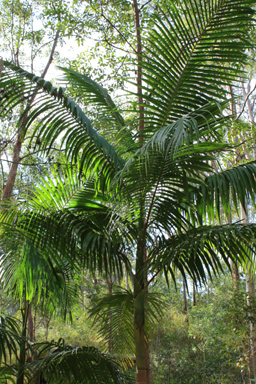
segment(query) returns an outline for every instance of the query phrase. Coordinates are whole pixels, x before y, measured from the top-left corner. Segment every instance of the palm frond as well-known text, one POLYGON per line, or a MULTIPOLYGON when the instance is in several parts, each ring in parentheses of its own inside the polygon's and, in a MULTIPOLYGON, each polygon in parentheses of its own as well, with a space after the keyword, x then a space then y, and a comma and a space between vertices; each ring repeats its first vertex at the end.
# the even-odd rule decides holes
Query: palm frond
POLYGON ((163 268, 167 277, 169 271, 173 279, 175 280, 174 270, 177 268, 185 278, 187 274, 195 281, 206 282, 208 276, 216 275, 223 270, 221 259, 227 267, 230 268, 230 260, 242 262, 251 257, 251 252, 255 252, 256 224, 231 224, 233 225, 211 226, 202 226, 190 229, 183 233, 170 236, 169 238, 159 237, 158 244, 153 247, 150 253, 150 256, 153 269, 159 271, 163 268))
POLYGON ((256 162, 252 161, 218 173, 214 173, 206 177, 204 182, 195 194, 195 204, 197 205, 198 215, 202 223, 202 217, 208 215, 208 219, 214 221, 215 217, 220 217, 221 209, 226 214, 227 218, 231 216, 231 207, 233 202, 236 211, 238 212, 241 205, 246 212, 246 202, 251 202, 255 207, 256 179, 256 162))
POLYGON ((76 103, 71 99, 66 97, 62 88, 57 89, 49 82, 7 62, 8 61, 4 61, 0 81, 0 88, 3 89, 4 96, 0 101, 6 116, 17 105, 27 105, 20 119, 21 122, 26 117, 26 125, 23 132, 24 136, 31 123, 35 124, 33 132, 33 137, 40 137, 40 149, 48 153, 55 140, 62 134, 61 145, 65 146, 67 155, 75 161, 79 156, 81 167, 92 170, 101 170, 107 180, 109 174, 122 166, 123 162, 114 149, 104 138, 99 135, 93 127, 90 120, 76 103), (36 94, 36 102, 30 104, 30 98, 36 94))
POLYGON ((34 361, 31 366, 32 369, 39 373, 50 383, 87 384, 95 383, 96 384, 129 384, 133 382, 131 378, 123 373, 117 363, 109 356, 102 353, 94 347, 73 347, 65 344, 64 340, 60 339, 58 343, 44 343, 37 345, 38 360, 34 361))
POLYGON ((104 111, 106 115, 106 119, 110 120, 113 123, 118 125, 120 130, 124 127, 125 123, 123 118, 118 109, 116 105, 108 93, 107 90, 90 78, 86 76, 69 69, 62 67, 58 67, 63 71, 65 75, 65 79, 69 80, 72 84, 72 88, 73 90, 79 98, 85 98, 88 103, 92 105, 96 105, 100 111, 104 111))
POLYGON ((192 111, 203 106, 217 96, 219 100, 226 100, 226 86, 239 76, 244 76, 241 68, 246 61, 246 48, 250 46, 250 40, 248 34, 254 13, 251 7, 254 3, 250 0, 219 0, 215 1, 191 0, 184 2, 174 2, 169 0, 164 2, 163 10, 154 15, 153 27, 149 33, 147 51, 148 59, 142 60, 139 64, 142 69, 143 83, 142 87, 144 101, 146 109, 146 116, 144 121, 149 132, 153 132, 169 124, 192 111))
MULTIPOLYGON (((134 328, 133 320, 134 306, 134 296, 132 292, 123 289, 121 290, 104 296, 95 302, 93 301, 89 310, 89 314, 94 320, 94 324, 101 338, 107 342, 106 348, 111 349, 111 353, 115 355, 117 359, 124 361, 127 366, 132 364, 132 358, 135 353, 134 328)), ((159 293, 147 292, 141 292, 145 297, 146 309, 145 307, 147 320, 146 327, 147 333, 149 338, 151 331, 159 321, 162 315, 162 310, 164 306, 164 302, 159 293)))
MULTIPOLYGON (((1 315, 0 318, 0 361, 5 363, 9 360, 11 362, 13 357, 17 358, 18 352, 18 348, 20 344, 21 340, 20 333, 20 327, 18 320, 10 316, 5 316, 1 315)), ((6 374, 7 365, 6 368, 3 373, 6 374)), ((0 376, 1 378, 1 371, 0 376)))

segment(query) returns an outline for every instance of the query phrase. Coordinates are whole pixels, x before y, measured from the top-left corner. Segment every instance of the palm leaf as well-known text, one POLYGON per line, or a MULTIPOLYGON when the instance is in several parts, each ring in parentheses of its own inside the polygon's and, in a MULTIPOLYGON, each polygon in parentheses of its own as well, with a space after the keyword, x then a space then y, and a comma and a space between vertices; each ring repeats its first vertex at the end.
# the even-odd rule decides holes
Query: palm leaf
POLYGON ((183 233, 174 235, 168 238, 163 237, 158 239, 158 244, 151 249, 150 256, 153 269, 159 271, 164 268, 167 277, 168 270, 175 281, 174 271, 177 267, 186 280, 186 275, 188 275, 195 281, 201 281, 205 283, 208 275, 211 279, 212 274, 216 275, 223 270, 221 259, 227 267, 230 268, 230 260, 242 262, 251 256, 251 251, 255 252, 255 244, 256 224, 232 224, 234 225, 212 226, 201 226, 197 228, 192 228, 183 233))
POLYGON ((246 60, 246 48, 250 46, 250 39, 248 35, 254 12, 250 7, 255 3, 250 0, 219 0, 215 1, 207 0, 191 0, 184 2, 174 2, 169 0, 164 3, 163 10, 154 15, 153 27, 149 33, 147 49, 148 59, 142 60, 139 64, 142 68, 143 83, 142 87, 144 100, 146 108, 146 116, 144 121, 148 131, 154 132, 211 101, 218 95, 218 100, 226 100, 226 86, 238 77, 244 76, 241 68, 246 60))
MULTIPOLYGON (((134 327, 133 318, 135 298, 132 292, 123 289, 111 294, 105 295, 101 298, 95 301, 93 301, 89 309, 89 314, 94 320, 94 324, 101 338, 107 342, 106 348, 111 348, 110 352, 116 356, 116 358, 124 362, 128 366, 132 366, 132 358, 135 354, 134 327)), ((147 333, 149 337, 152 330, 160 320, 162 315, 162 310, 165 304, 159 293, 145 292, 141 293, 145 295, 146 309, 145 307, 147 321, 146 326, 147 333)))
POLYGON ((233 202, 235 208, 238 214, 241 204, 245 211, 247 210, 246 206, 246 202, 251 202, 255 207, 256 179, 256 162, 252 161, 218 173, 214 173, 206 177, 204 182, 195 193, 195 202, 199 214, 198 217, 201 217, 200 221, 202 222, 202 216, 208 215, 208 219, 214 221, 215 216, 220 217, 221 209, 226 214, 227 218, 231 216, 231 207, 233 202))
POLYGON ((38 360, 32 363, 32 369, 39 373, 41 372, 44 378, 50 383, 91 384, 91 383, 100 384, 125 384, 132 383, 132 379, 122 373, 121 369, 115 361, 107 355, 102 353, 94 347, 72 347, 64 343, 64 340, 60 339, 58 343, 44 343, 37 345, 38 360))
POLYGON ((40 149, 48 153, 55 140, 62 134, 61 145, 65 146, 67 155, 76 160, 79 156, 81 167, 92 170, 95 166, 95 171, 101 170, 105 177, 105 182, 112 172, 122 166, 122 161, 118 156, 113 147, 103 137, 99 136, 92 126, 91 122, 78 105, 72 100, 65 96, 62 88, 57 89, 51 83, 15 66, 8 62, 4 61, 0 81, 0 88, 4 90, 5 97, 1 99, 1 104, 6 115, 15 108, 16 105, 23 104, 28 100, 27 106, 19 121, 21 121, 27 116, 26 124, 23 133, 24 136, 29 127, 34 123, 33 137, 37 136, 40 137, 40 149), (36 102, 31 105, 29 101, 31 96, 37 93, 36 102))
MULTIPOLYGON (((5 316, 1 315, 0 318, 0 361, 7 362, 9 356, 10 362, 13 357, 17 358, 18 352, 18 348, 20 344, 21 340, 20 335, 20 330, 18 320, 14 318, 9 316, 5 316)), ((1 372, 0 375, 1 377, 1 372)))

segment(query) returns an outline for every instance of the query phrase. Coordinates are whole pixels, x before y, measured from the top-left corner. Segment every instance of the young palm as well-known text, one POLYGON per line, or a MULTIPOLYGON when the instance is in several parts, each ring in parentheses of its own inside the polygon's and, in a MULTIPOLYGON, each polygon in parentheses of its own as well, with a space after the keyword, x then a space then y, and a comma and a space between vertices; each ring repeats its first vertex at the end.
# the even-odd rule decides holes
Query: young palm
MULTIPOLYGON (((41 220, 46 224, 48 219, 63 225, 64 231, 42 231, 45 241, 61 243, 61 235, 65 232, 65 241, 76 241, 82 259, 88 267, 113 272, 122 270, 121 258, 129 265, 124 251, 131 242, 134 251, 133 288, 134 330, 137 372, 137 383, 144 384, 150 381, 146 361, 147 349, 145 304, 148 285, 162 270, 173 275, 174 267, 196 279, 206 280, 206 273, 216 272, 221 269, 220 256, 227 265, 229 259, 244 259, 255 235, 255 225, 239 225, 205 226, 207 215, 219 214, 223 205, 225 213, 229 213, 230 195, 245 206, 245 198, 254 199, 255 185, 255 167, 254 162, 220 174, 215 174, 210 164, 215 158, 213 154, 223 152, 228 147, 221 141, 220 130, 229 119, 221 114, 227 97, 226 86, 243 74, 240 68, 246 60, 245 48, 249 45, 248 33, 253 13, 250 0, 190 0, 184 4, 167 0, 152 22, 145 53, 138 56, 143 81, 138 90, 139 104, 134 104, 134 111, 138 116, 133 125, 138 124, 138 134, 128 128, 113 101, 103 88, 87 77, 66 69, 66 75, 76 93, 96 104, 105 116, 112 126, 112 134, 108 135, 109 141, 94 130, 90 121, 78 105, 64 95, 63 89, 54 88, 51 84, 4 61, 0 85, 5 95, 1 102, 5 113, 31 95, 34 89, 39 89, 37 102, 30 106, 27 128, 33 124, 34 136, 40 137, 42 151, 50 147, 59 135, 71 163, 79 163, 79 174, 86 178, 86 183, 79 186, 76 192, 65 201, 65 187, 56 187, 55 183, 43 189, 46 194, 52 193, 50 212, 48 216, 42 211, 35 213, 25 229, 40 241, 40 232, 31 230, 31 223, 41 220), (88 191, 87 178, 93 185, 88 191)), ((104 132, 104 118, 98 123, 104 132)), ((33 223, 34 228, 41 228, 33 223)))

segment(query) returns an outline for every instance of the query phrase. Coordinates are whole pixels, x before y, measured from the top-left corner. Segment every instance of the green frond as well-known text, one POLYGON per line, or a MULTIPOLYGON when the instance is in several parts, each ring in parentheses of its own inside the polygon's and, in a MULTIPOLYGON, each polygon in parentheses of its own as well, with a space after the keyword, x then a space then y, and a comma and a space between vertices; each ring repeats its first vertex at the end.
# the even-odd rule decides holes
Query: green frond
POLYGON ((241 204, 246 212, 246 202, 251 202, 255 207, 256 179, 256 162, 252 161, 218 173, 214 173, 206 177, 204 184, 203 183, 197 192, 196 190, 195 202, 197 206, 199 217, 208 215, 208 219, 213 221, 215 217, 219 217, 222 209, 228 219, 231 215, 231 207, 233 203, 236 210, 238 213, 241 204))
MULTIPOLYGON (((17 358, 18 352, 18 348, 20 344, 21 340, 20 335, 20 326, 18 320, 10 316, 5 316, 1 315, 0 318, 0 361, 5 363, 9 360, 11 362, 13 357, 17 358)), ((1 374, 7 374, 6 369, 7 371, 7 366, 5 366, 4 372, 0 372, 0 383, 1 381, 1 374)))
POLYGON ((86 76, 64 67, 58 67, 63 71, 65 75, 65 79, 71 82, 73 91, 75 92, 77 97, 85 99, 89 104, 97 106, 99 111, 104 111, 107 116, 106 118, 113 123, 118 125, 120 130, 124 127, 125 123, 123 118, 118 109, 116 105, 106 90, 99 84, 94 81, 90 78, 86 76))
POLYGON ((37 345, 37 349, 38 359, 32 363, 31 368, 37 372, 42 374, 42 377, 46 379, 49 384, 67 383, 68 384, 89 384, 93 383, 98 384, 131 384, 132 380, 129 376, 122 373, 121 369, 115 361, 109 356, 102 353, 94 347, 73 347, 66 345, 63 339, 60 339, 58 343, 44 343, 37 345))
POLYGON ((33 137, 37 136, 40 140, 40 149, 48 153, 55 140, 61 137, 61 145, 65 147, 67 155, 75 162, 77 158, 80 158, 80 164, 82 168, 98 171, 102 170, 106 181, 114 171, 122 166, 123 162, 114 149, 105 138, 99 135, 92 126, 91 122, 79 106, 70 98, 66 97, 62 88, 57 89, 50 82, 45 80, 17 67, 4 60, 4 69, 1 74, 0 81, 0 88, 4 90, 4 96, 1 100, 1 104, 6 115, 17 105, 27 105, 20 119, 21 122, 27 116, 26 126, 23 132, 24 136, 29 127, 33 124, 33 137), (36 94, 35 102, 31 106, 30 99, 36 94))
POLYGON ((133 137, 133 133, 128 128, 120 112, 118 107, 112 99, 105 88, 88 77, 66 68, 59 67, 65 74, 65 80, 68 80, 74 94, 83 102, 90 107, 96 107, 97 110, 95 118, 100 134, 106 138, 113 146, 117 150, 120 155, 125 154, 130 150, 136 146, 133 137))
POLYGON ((3 364, 2 365, 0 368, 0 384, 5 384, 7 383, 14 384, 16 383, 17 375, 17 370, 15 366, 16 365, 9 366, 11 365, 7 365, 3 364))
POLYGON ((215 99, 224 101, 226 97, 226 86, 238 77, 243 77, 242 68, 247 59, 246 50, 250 45, 249 31, 254 13, 252 9, 254 2, 250 0, 191 0, 184 2, 167 0, 163 11, 159 10, 154 16, 154 23, 149 35, 147 49, 147 59, 143 59, 139 64, 142 69, 143 83, 142 87, 144 101, 146 109, 146 116, 144 121, 149 132, 154 132, 215 99))
POLYGON ((185 279, 187 274, 195 281, 206 282, 207 278, 217 274, 223 270, 221 260, 230 269, 230 260, 242 262, 251 257, 251 252, 255 252, 256 224, 232 224, 234 225, 212 226, 202 226, 190 229, 183 233, 170 236, 169 238, 159 237, 157 245, 151 248, 150 257, 153 270, 159 270, 163 268, 171 273, 171 275, 175 280, 174 271, 176 268, 181 272, 185 279))
MULTIPOLYGON (((124 361, 127 366, 132 365, 132 358, 135 354, 134 327, 133 321, 134 305, 134 296, 132 292, 124 289, 104 296, 92 304, 89 311, 90 315, 94 320, 94 324, 101 338, 107 342, 106 348, 111 350, 110 352, 115 355, 117 359, 124 361)), ((142 292, 145 296, 146 307, 145 307, 147 322, 146 327, 148 335, 149 334, 161 317, 164 304, 164 302, 159 294, 160 293, 142 292)))

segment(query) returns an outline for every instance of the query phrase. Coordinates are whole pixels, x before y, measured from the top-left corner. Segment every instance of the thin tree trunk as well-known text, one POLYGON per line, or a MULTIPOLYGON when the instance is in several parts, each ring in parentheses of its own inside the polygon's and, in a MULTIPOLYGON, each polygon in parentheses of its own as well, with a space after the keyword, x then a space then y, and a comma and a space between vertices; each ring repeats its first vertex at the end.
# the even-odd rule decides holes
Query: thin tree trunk
POLYGON ((35 340, 35 333, 34 320, 32 314, 32 310, 31 305, 29 305, 28 316, 28 337, 30 341, 34 342, 35 340))
POLYGON ((183 306, 184 304, 183 309, 184 313, 187 313, 187 301, 186 290, 186 286, 185 279, 186 278, 182 277, 183 285, 183 306))
MULTIPOLYGON (((20 157, 22 146, 22 135, 27 122, 28 114, 25 114, 20 123, 17 134, 16 140, 14 144, 13 152, 12 161, 8 177, 6 182, 3 188, 1 198, 2 200, 11 198, 15 182, 20 161, 20 157)), ((57 44, 59 37, 60 32, 58 30, 55 37, 50 55, 48 61, 44 70, 41 76, 43 79, 46 74, 53 59, 53 57, 57 44)), ((29 100, 28 105, 33 103, 38 92, 39 91, 35 91, 29 100)))
MULTIPOLYGON (((108 338, 108 352, 111 353, 113 352, 113 343, 112 326, 112 316, 110 311, 109 316, 109 322, 110 326, 108 338)), ((110 295, 112 295, 113 285, 113 283, 111 279, 109 274, 108 273, 107 279, 108 291, 110 295)))
MULTIPOLYGON (((237 117, 237 111, 236 104, 234 100, 234 95, 233 88, 232 86, 228 86, 231 97, 231 101, 230 102, 231 106, 232 118, 232 134, 234 138, 235 143, 238 144, 239 140, 237 135, 235 134, 234 129, 234 122, 237 117)), ((235 262, 231 261, 231 268, 233 276, 235 291, 239 290, 238 289, 239 273, 238 271, 237 262, 235 262)), ((237 162, 239 162, 241 158, 240 150, 238 147, 236 150, 237 160, 237 162)), ((228 220, 230 225, 231 223, 232 225, 231 212, 230 214, 228 220)))
POLYGON ((140 18, 137 0, 133 0, 134 11, 135 17, 136 37, 137 43, 137 47, 136 49, 138 62, 137 71, 137 91, 138 95, 139 111, 139 128, 138 126, 139 140, 141 142, 143 142, 144 138, 143 139, 144 121, 144 105, 142 95, 142 68, 140 64, 143 60, 142 45, 140 29, 140 18))
POLYGON ((141 201, 141 215, 139 224, 139 228, 137 249, 136 260, 136 270, 134 280, 134 325, 135 347, 136 355, 137 377, 137 384, 148 384, 148 378, 147 359, 148 347, 147 338, 145 330, 145 283, 147 274, 145 266, 145 242, 143 241, 144 223, 144 216, 143 201, 141 201))
POLYGON ((193 306, 196 306, 196 289, 194 281, 193 284, 193 306))
POLYGON ((24 367, 26 360, 26 344, 27 328, 27 324, 29 309, 30 305, 28 301, 25 301, 24 307, 25 308, 21 310, 22 316, 22 328, 20 349, 20 353, 18 367, 17 377, 16 384, 24 384, 24 367))
MULTIPOLYGON (((145 328, 145 322, 146 318, 145 309, 146 302, 145 295, 145 288, 147 285, 147 272, 146 268, 147 258, 145 240, 145 217, 143 195, 141 196, 140 219, 138 231, 138 236, 136 260, 136 270, 134 278, 134 324, 135 346, 136 354, 137 376, 137 384, 150 384, 150 373, 149 350, 149 343, 145 328)), ((138 62, 137 71, 137 80, 136 78, 137 87, 139 110, 139 124, 138 129, 139 141, 142 146, 144 139, 143 135, 144 127, 144 106, 142 94, 142 70, 141 63, 143 59, 141 34, 140 31, 140 17, 137 0, 133 0, 135 20, 136 37, 137 45, 136 50, 138 62)))
MULTIPOLYGON (((253 317, 253 312, 251 309, 255 304, 255 289, 254 274, 251 268, 250 262, 248 263, 246 273, 246 281, 247 303, 249 308, 249 312, 249 317, 253 317)), ((250 334, 251 356, 251 368, 252 366, 251 372, 253 375, 253 379, 256 380, 256 325, 254 321, 250 321, 250 334)), ((249 97, 246 97, 250 94, 251 88, 251 83, 252 82, 248 81, 247 94, 245 92, 244 86, 242 83, 242 88, 243 94, 248 110, 251 124, 253 130, 254 124, 254 115, 253 106, 249 97)), ((248 216, 242 207, 242 221, 248 223, 248 216)), ((253 143, 253 157, 256 161, 256 152, 255 143, 253 143)))
MULTIPOLYGON (((250 262, 248 262, 246 270, 246 283, 247 303, 249 311, 249 318, 253 318, 254 315, 252 307, 253 309, 255 302, 255 290, 254 275, 252 271, 250 262)), ((251 371, 254 381, 256 378, 256 325, 253 321, 249 320, 250 334, 250 339, 251 371)), ((242 207, 241 208, 241 218, 244 223, 248 223, 249 222, 247 213, 246 213, 242 207)))

